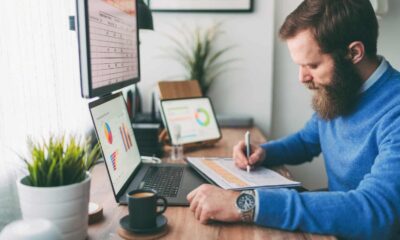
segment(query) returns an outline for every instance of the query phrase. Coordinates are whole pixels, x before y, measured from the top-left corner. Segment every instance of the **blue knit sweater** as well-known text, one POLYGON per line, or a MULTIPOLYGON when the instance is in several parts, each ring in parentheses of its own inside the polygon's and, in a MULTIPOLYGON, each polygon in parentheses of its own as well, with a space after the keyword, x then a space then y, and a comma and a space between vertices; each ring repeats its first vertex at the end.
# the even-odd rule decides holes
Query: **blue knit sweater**
POLYGON ((267 157, 264 162, 266 166, 285 164, 298 164, 310 161, 322 152, 325 160, 329 188, 329 192, 307 192, 299 193, 293 190, 285 189, 258 189, 257 193, 259 202, 256 223, 265 226, 283 229, 333 235, 343 238, 358 239, 400 239, 400 130, 400 73, 389 66, 383 75, 369 88, 361 94, 356 110, 349 116, 336 118, 329 121, 324 121, 315 114, 302 130, 281 140, 274 141, 261 145, 267 151, 267 157))

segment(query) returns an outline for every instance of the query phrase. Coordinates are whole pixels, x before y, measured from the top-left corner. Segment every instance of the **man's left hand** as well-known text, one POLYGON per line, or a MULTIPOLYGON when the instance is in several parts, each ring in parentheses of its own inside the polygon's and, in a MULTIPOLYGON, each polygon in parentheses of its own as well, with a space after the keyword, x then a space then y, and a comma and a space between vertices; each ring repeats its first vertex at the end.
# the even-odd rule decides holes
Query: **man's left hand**
POLYGON ((221 189, 221 188, 208 184, 203 184, 188 194, 187 198, 190 203, 190 210, 195 213, 195 218, 199 220, 201 223, 206 224, 210 220, 215 220, 227 222, 235 222, 241 220, 240 214, 236 206, 236 200, 240 193, 234 191, 221 189))

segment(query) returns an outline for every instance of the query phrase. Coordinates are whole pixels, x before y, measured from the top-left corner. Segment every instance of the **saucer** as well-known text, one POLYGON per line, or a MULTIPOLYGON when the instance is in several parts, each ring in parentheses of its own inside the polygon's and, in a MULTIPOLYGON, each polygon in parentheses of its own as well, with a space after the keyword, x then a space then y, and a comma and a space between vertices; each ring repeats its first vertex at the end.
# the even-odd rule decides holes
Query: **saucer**
POLYGON ((139 233, 152 233, 160 231, 167 225, 167 219, 164 215, 160 215, 156 217, 156 226, 151 228, 142 229, 132 228, 129 225, 129 215, 127 215, 120 219, 120 224, 123 229, 130 232, 139 233))

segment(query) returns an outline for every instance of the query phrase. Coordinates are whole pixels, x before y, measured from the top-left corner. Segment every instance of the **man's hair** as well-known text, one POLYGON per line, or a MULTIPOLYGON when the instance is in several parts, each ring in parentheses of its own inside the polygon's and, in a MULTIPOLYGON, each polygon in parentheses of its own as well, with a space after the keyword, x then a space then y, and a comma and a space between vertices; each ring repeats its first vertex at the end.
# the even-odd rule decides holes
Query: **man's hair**
POLYGON ((377 19, 372 6, 369 0, 304 0, 286 19, 280 29, 279 34, 282 40, 286 40, 296 36, 301 31, 309 29, 311 30, 323 53, 332 53, 336 52, 347 53, 347 48, 350 43, 356 41, 360 41, 364 44, 366 55, 370 57, 375 57, 377 52, 378 24, 377 19))

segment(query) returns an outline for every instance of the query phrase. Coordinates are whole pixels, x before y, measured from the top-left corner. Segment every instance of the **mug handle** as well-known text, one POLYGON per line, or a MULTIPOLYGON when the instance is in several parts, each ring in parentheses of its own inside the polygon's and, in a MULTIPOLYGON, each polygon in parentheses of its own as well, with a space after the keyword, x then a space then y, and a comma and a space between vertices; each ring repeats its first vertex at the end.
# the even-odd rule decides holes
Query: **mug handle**
POLYGON ((163 213, 164 213, 167 208, 167 201, 165 197, 161 196, 157 196, 157 200, 155 201, 159 202, 157 201, 161 199, 163 203, 162 206, 163 207, 162 210, 158 211, 157 210, 157 215, 159 215, 163 213))

